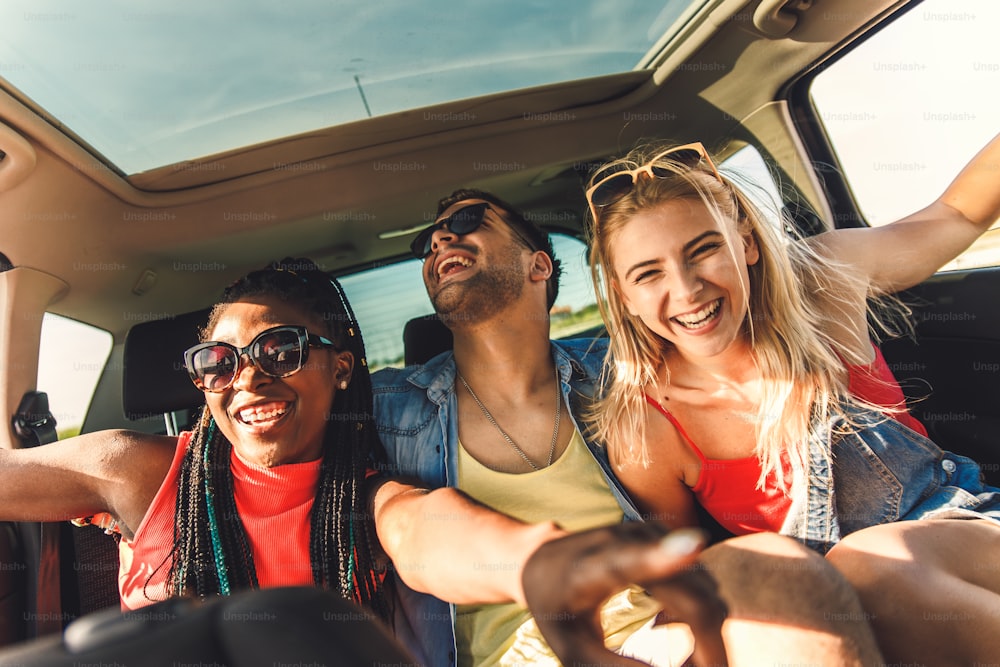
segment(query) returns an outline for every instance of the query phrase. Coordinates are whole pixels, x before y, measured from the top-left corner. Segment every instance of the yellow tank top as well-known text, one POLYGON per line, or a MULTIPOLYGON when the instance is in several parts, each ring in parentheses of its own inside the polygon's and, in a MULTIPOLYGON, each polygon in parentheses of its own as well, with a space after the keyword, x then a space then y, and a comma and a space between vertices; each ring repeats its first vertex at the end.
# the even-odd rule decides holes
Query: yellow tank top
MULTIPOLYGON (((497 472, 483 466, 459 446, 459 488, 485 505, 527 522, 554 521, 567 530, 575 531, 622 522, 623 513, 610 491, 599 466, 576 430, 564 454, 550 466, 530 473, 514 474, 497 472)), ((458 649, 458 664, 462 667, 485 665, 560 665, 543 640, 527 610, 515 604, 493 605, 459 605, 457 609, 456 634, 458 649)), ((657 613, 659 606, 638 588, 631 588, 612 598, 601 611, 608 648, 616 649, 632 632, 657 613)))

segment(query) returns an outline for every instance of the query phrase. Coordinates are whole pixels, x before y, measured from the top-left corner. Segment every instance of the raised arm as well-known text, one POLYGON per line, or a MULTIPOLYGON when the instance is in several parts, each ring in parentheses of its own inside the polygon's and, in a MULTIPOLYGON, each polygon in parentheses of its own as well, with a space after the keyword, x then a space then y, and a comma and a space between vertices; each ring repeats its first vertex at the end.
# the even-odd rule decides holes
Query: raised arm
POLYGON ((123 431, 101 431, 29 449, 0 449, 0 520, 58 521, 107 511, 120 522, 124 534, 129 538, 137 527, 168 471, 177 442, 176 438, 123 431))
POLYGON ((1000 218, 1000 135, 998 135, 967 164, 939 198, 925 208, 891 224, 873 228, 840 230, 816 237, 835 257, 857 267, 868 279, 873 290, 892 292, 906 289, 923 281, 966 249, 1000 218))
POLYGON ((477 604, 513 602, 526 605, 521 579, 524 563, 543 543, 568 534, 553 523, 527 524, 486 507, 455 488, 430 489, 396 480, 380 482, 374 493, 374 513, 379 540, 403 581, 413 589, 456 604, 477 604))

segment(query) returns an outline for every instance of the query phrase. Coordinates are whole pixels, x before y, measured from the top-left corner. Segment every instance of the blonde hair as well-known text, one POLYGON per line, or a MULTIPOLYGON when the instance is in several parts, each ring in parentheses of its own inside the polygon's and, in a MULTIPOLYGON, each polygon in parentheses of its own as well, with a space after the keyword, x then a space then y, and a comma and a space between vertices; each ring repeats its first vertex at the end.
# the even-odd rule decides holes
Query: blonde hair
MULTIPOLYGON (((754 203, 725 176, 718 176, 704 159, 691 166, 667 160, 657 162, 657 177, 638 174, 631 192, 599 210, 599 221, 590 223, 591 269, 600 309, 611 337, 605 375, 606 394, 593 405, 587 416, 590 435, 607 446, 616 465, 651 463, 644 438, 646 413, 645 388, 655 385, 662 370, 670 380, 665 354, 672 345, 650 330, 638 317, 630 315, 614 286, 613 241, 617 233, 638 213, 676 199, 701 202, 716 220, 735 259, 735 248, 748 236, 756 242, 760 259, 749 267, 749 285, 743 285, 747 308, 744 330, 762 380, 761 399, 755 414, 755 452, 763 467, 758 487, 772 470, 783 488, 788 486, 779 458, 787 450, 793 471, 807 471, 810 429, 814 421, 841 415, 844 402, 856 402, 848 393, 845 363, 864 363, 854 351, 831 336, 830 309, 846 286, 863 294, 869 285, 861 277, 817 251, 810 244, 784 234, 781 226, 767 220, 754 203)), ((635 169, 663 150, 663 146, 645 146, 595 172, 595 180, 621 169, 635 169)), ((850 312, 851 304, 843 298, 844 314, 850 312)))

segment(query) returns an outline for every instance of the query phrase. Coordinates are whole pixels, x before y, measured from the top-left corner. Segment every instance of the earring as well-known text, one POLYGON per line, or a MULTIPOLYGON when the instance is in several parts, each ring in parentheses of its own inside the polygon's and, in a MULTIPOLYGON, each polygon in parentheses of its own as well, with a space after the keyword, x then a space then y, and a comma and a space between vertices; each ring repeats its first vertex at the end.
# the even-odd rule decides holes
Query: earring
POLYGON ((339 384, 339 389, 343 391, 347 389, 348 385, 347 379, 346 381, 342 379, 339 384))

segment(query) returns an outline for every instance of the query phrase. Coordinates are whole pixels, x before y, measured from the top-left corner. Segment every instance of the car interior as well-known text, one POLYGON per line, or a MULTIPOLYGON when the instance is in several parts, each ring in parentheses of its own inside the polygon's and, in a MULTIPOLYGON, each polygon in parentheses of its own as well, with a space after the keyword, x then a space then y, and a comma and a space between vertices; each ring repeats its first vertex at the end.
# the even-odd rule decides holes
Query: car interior
MULTIPOLYGON (((925 206, 993 133, 1000 68, 981 24, 997 14, 986 0, 637 0, 615 3, 510 1, 502 10, 485 3, 388 3, 375 12, 342 2, 180 4, 150 12, 65 2, 7 2, 0 11, 0 408, 13 447, 43 446, 57 437, 115 427, 176 434, 203 402, 181 363, 216 296, 240 275, 283 257, 307 257, 343 282, 364 330, 371 368, 418 363, 450 347, 450 334, 432 315, 409 244, 415 233, 435 221, 436 201, 462 186, 496 193, 552 234, 565 267, 561 298, 552 309, 553 337, 604 336, 586 261, 584 182, 594 168, 643 141, 703 142, 722 167, 801 234, 892 221, 861 198, 879 176, 895 180, 900 189, 887 195, 901 215, 925 206), (920 88, 944 52, 966 60, 940 77, 981 96, 958 101, 942 89, 938 105, 901 117, 878 106, 920 88), (925 40, 907 53, 889 45, 906 26, 925 40), (938 186, 915 181, 935 167, 944 173, 938 186), (970 49, 964 56, 944 45, 945 31, 970 49), (893 154, 906 146, 919 159, 893 154), (72 414, 66 394, 83 406, 72 414)), ((915 335, 879 341, 915 412, 937 444, 980 461, 988 481, 1000 485, 1000 452, 989 444, 1000 427, 1000 315, 993 304, 1000 288, 1000 231, 995 227, 956 263, 901 296, 914 312, 915 335)), ((0 647, 58 633, 78 617, 117 606, 117 545, 100 528, 62 523, 0 523, 0 647)))

